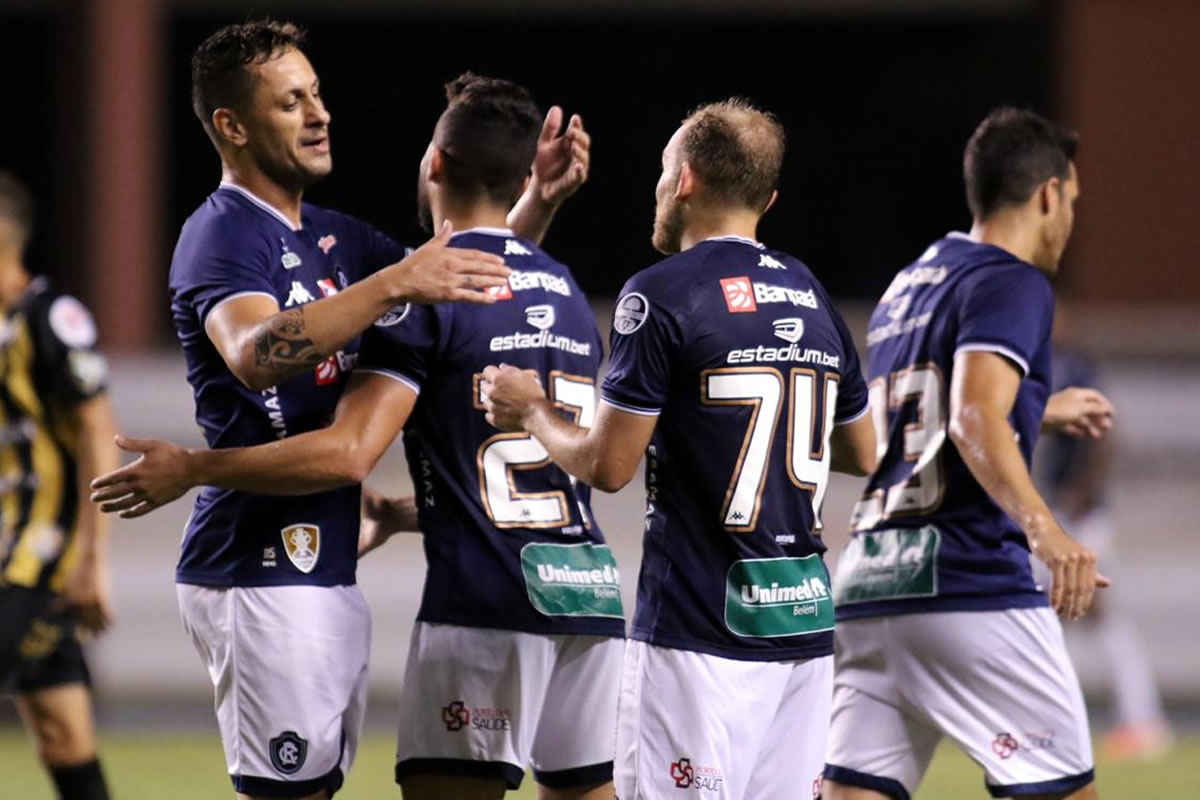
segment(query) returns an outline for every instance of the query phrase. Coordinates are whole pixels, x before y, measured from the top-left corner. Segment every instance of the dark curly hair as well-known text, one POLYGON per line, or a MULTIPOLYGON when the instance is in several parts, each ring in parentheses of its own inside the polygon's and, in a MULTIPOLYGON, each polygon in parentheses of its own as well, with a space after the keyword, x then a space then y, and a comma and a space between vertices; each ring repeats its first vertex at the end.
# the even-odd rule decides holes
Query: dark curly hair
POLYGON ((192 84, 191 93, 193 109, 209 136, 216 142, 216 134, 212 124, 212 115, 218 108, 243 108, 253 89, 253 74, 246 66, 263 64, 287 51, 300 48, 305 41, 305 32, 295 24, 265 19, 226 26, 212 34, 198 46, 192 57, 192 84))
POLYGON ((467 72, 445 85, 448 106, 441 116, 434 131, 434 143, 444 154, 445 173, 451 190, 457 195, 465 197, 485 196, 493 202, 510 205, 516 202, 536 154, 538 137, 542 126, 542 114, 527 89, 511 81, 480 76, 467 72))

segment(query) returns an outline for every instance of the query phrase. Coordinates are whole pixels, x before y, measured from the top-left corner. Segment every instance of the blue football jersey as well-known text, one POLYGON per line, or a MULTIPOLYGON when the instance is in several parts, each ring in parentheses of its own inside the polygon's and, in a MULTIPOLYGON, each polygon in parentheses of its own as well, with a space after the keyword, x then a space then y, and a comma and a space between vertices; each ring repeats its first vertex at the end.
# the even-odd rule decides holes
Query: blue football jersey
POLYGON ((654 644, 745 660, 788 660, 832 653, 833 604, 819 531, 819 512, 830 469, 830 436, 835 426, 867 413, 867 389, 849 333, 822 286, 802 262, 737 236, 708 239, 635 275, 623 288, 614 318, 609 366, 601 399, 622 411, 659 417, 646 457, 647 504, 643 556, 632 637, 654 644))
POLYGON ((552 464, 544 447, 526 433, 500 433, 486 421, 480 386, 484 367, 500 363, 537 371, 549 398, 572 420, 589 427, 595 415, 595 384, 603 349, 589 304, 567 268, 550 258, 533 243, 504 230, 478 228, 453 235, 452 245, 501 254, 512 271, 507 285, 491 291, 497 302, 489 307, 460 304, 416 306, 382 319, 365 336, 357 370, 387 375, 419 393, 402 438, 415 490, 428 567, 418 621, 549 634, 625 635, 618 568, 590 509, 590 490, 552 464))
MULTIPOLYGON (((248 389, 232 374, 205 331, 205 322, 214 308, 236 297, 258 293, 275 299, 281 309, 293 308, 335 293, 354 281, 404 257, 405 249, 368 225, 346 215, 304 204, 298 230, 280 212, 240 187, 224 183, 184 224, 173 256, 169 284, 173 322, 186 358, 188 380, 194 391, 197 421, 210 448, 254 446, 328 425, 357 354, 357 340, 310 371, 259 393, 248 389)), ((355 582, 360 493, 358 486, 299 497, 276 497, 202 487, 187 525, 176 575, 180 583, 219 586, 252 586, 298 584, 343 585, 355 582)))
POLYGON ((998 247, 975 242, 961 234, 952 234, 929 247, 919 260, 898 273, 872 314, 868 335, 870 392, 882 457, 852 515, 853 538, 840 560, 835 582, 839 619, 928 611, 1004 609, 1047 605, 1047 597, 1033 579, 1027 538, 976 481, 948 436, 949 396, 955 353, 962 351, 988 351, 1004 356, 1022 375, 1020 387, 1009 419, 1027 465, 1038 436, 1050 385, 1053 293, 1046 275, 998 247))

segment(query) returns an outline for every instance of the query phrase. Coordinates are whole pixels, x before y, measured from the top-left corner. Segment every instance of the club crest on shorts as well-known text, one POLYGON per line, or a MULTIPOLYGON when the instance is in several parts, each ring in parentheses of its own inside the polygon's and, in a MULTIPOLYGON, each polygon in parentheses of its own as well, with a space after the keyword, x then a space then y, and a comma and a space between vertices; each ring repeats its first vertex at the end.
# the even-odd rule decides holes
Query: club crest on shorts
POLYGON ((320 526, 302 523, 289 526, 282 529, 281 534, 286 554, 288 558, 297 569, 306 574, 313 570, 319 558, 320 544, 320 526))
POLYGON ((299 771, 305 763, 307 752, 307 741, 293 731, 285 731, 269 741, 269 753, 272 764, 277 771, 285 775, 291 775, 299 771))

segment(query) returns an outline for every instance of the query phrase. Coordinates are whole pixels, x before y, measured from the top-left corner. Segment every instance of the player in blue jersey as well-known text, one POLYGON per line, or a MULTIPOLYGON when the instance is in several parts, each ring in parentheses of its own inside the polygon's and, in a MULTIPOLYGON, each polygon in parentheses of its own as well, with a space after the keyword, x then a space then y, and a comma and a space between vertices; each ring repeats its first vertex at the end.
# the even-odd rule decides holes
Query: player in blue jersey
MULTIPOLYGON (((508 82, 465 75, 447 87, 449 100, 421 166, 421 214, 434 228, 449 219, 457 230, 450 244, 502 255, 514 269, 489 306, 410 304, 382 318, 365 334, 355 373, 330 425, 259 447, 187 452, 164 443, 144 443, 145 459, 124 472, 129 505, 173 499, 192 485, 295 496, 285 505, 298 520, 311 518, 327 493, 352 493, 402 428, 428 559, 428 574, 404 683, 396 776, 408 798, 494 798, 519 785, 531 765, 545 798, 610 798, 616 709, 624 629, 617 568, 589 508, 590 490, 551 465, 542 446, 525 434, 497 434, 485 420, 480 387, 482 369, 499 357, 538 372, 562 414, 589 425, 602 346, 586 299, 568 270, 506 227, 505 217, 526 185, 542 119, 527 90, 508 82)), ((316 560, 316 525, 297 521, 292 529, 307 533, 305 559, 316 560)), ((328 631, 322 659, 336 664, 341 640, 328 631)), ((276 563, 297 559, 290 551, 276 553, 276 563)))
MULTIPOLYGON (((218 449, 272 442, 327 426, 358 353, 358 335, 377 320, 396 320, 403 303, 443 301, 496 302, 480 290, 507 285, 500 254, 448 246, 448 229, 412 254, 362 221, 302 202, 303 189, 330 171, 329 124, 317 77, 301 50, 302 36, 292 24, 256 22, 223 28, 198 47, 193 59, 193 107, 221 156, 223 183, 182 227, 169 278, 172 309, 196 398, 197 417, 210 448, 218 449)), ((354 582, 361 496, 357 484, 287 501, 209 486, 201 491, 187 527, 177 574, 182 616, 216 688, 217 714, 233 786, 241 795, 325 797, 337 789, 354 755, 365 695, 370 616, 354 582)), ((555 137, 561 110, 547 118, 529 191, 513 214, 514 225, 540 237, 557 201, 582 181, 586 168, 586 140, 576 119, 563 137, 555 137)), ((155 504, 137 496, 125 515, 145 514, 155 504)))
POLYGON ((871 318, 868 335, 872 408, 880 444, 880 461, 853 516, 854 536, 840 560, 834 582, 838 612, 837 667, 825 795, 827 800, 908 799, 916 789, 941 737, 950 737, 984 768, 988 792, 997 797, 1094 798, 1093 763, 1084 701, 1054 611, 1073 619, 1087 613, 1096 587, 1104 585, 1093 553, 1066 534, 1032 484, 1027 466, 1042 427, 1101 435, 1111 424, 1112 409, 1098 392, 1065 392, 1050 398, 1050 338, 1054 303, 1051 281, 1069 237, 1079 188, 1073 161, 1077 138, 1032 112, 999 108, 981 123, 965 148, 964 176, 974 224, 969 234, 951 234, 930 246, 917 262, 898 272, 871 318), (1049 597, 1032 577, 1030 551, 1052 574, 1049 597))
POLYGON ((874 466, 875 444, 867 393, 851 337, 824 289, 803 263, 756 241, 757 224, 774 199, 785 144, 782 128, 773 117, 739 100, 703 106, 686 119, 664 149, 653 242, 668 258, 630 278, 617 303, 600 411, 590 430, 563 419, 539 385, 516 365, 486 371, 489 414, 502 430, 531 432, 558 464, 582 481, 609 492, 626 485, 646 453, 646 526, 636 614, 624 667, 618 721, 616 791, 621 800, 676 798, 683 789, 708 797, 782 800, 806 796, 820 783, 831 699, 834 612, 819 530, 819 512, 830 469, 864 475, 874 466))

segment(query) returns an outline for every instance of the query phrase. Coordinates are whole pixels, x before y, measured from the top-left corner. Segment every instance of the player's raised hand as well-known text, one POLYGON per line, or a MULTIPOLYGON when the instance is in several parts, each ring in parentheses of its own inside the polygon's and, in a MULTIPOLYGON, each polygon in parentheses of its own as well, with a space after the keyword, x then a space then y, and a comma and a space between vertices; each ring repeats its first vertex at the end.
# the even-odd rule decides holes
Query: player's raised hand
POLYGON ((489 305, 497 298, 486 290, 506 286, 509 271, 500 256, 478 250, 449 247, 452 231, 452 224, 447 220, 436 235, 401 261, 386 268, 401 282, 401 294, 407 301, 428 304, 454 301, 489 305))
POLYGON ((1108 587, 1112 581, 1098 573, 1095 553, 1080 544, 1055 525, 1051 531, 1030 540, 1034 555, 1044 562, 1051 571, 1050 602, 1056 613, 1068 619, 1077 619, 1086 614, 1091 607, 1095 589, 1108 587))
POLYGON ((1051 395, 1047 402, 1042 424, 1043 430, 1057 430, 1076 438, 1087 438, 1100 439, 1112 428, 1115 410, 1110 401, 1100 392, 1092 388, 1069 387, 1051 395))
POLYGON ((560 205, 587 181, 590 164, 590 136, 584 128, 581 117, 577 114, 571 116, 564 131, 559 135, 564 116, 563 108, 554 106, 549 109, 539 138, 534 162, 532 183, 536 187, 539 199, 550 205, 560 205))
POLYGON ((503 364, 498 367, 490 366, 485 368, 481 385, 481 394, 488 422, 503 431, 520 431, 524 429, 523 419, 541 403, 547 402, 545 393, 536 372, 532 370, 522 370, 512 366, 503 364))
POLYGON ((169 442, 151 439, 139 439, 117 436, 115 442, 122 450, 141 454, 137 460, 119 469, 92 480, 90 500, 100 504, 100 510, 105 513, 117 513, 123 518, 140 517, 176 499, 193 486, 188 465, 189 455, 187 450, 169 442))

